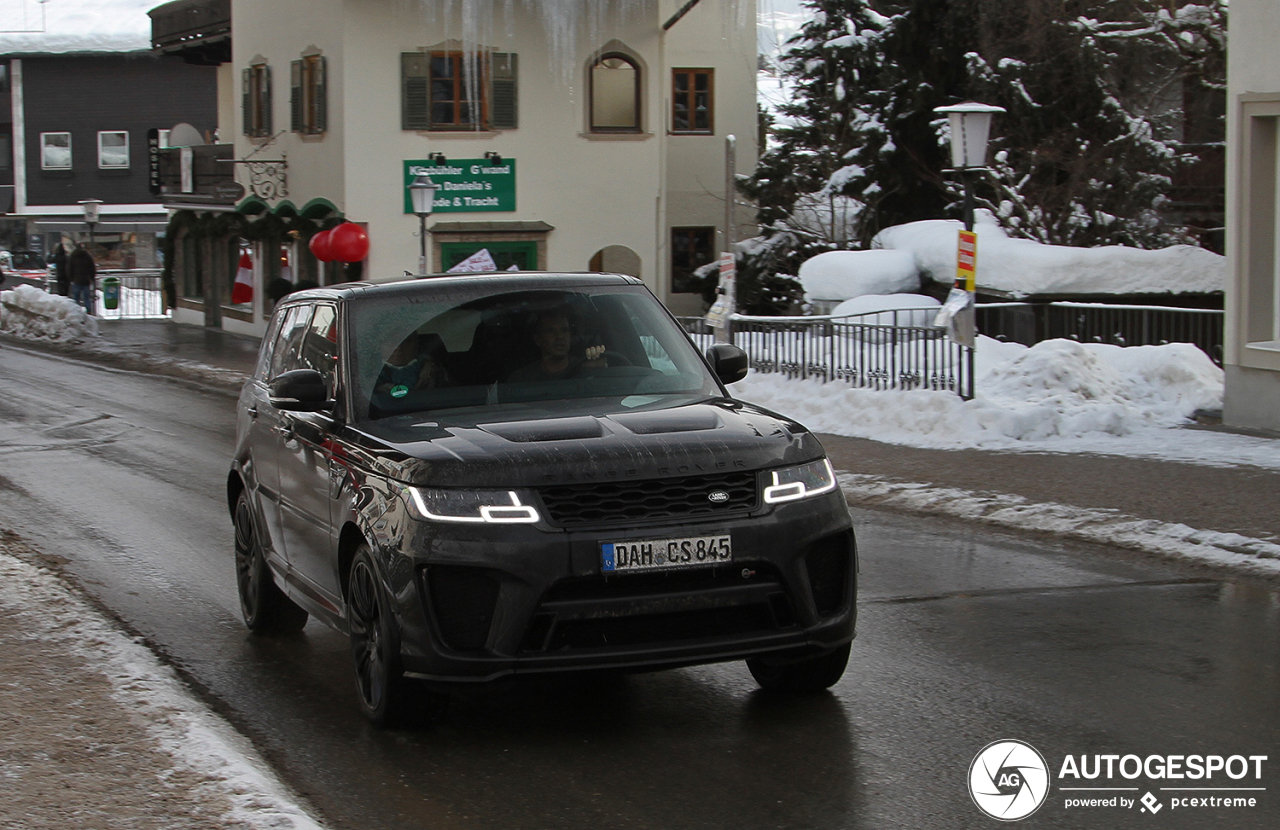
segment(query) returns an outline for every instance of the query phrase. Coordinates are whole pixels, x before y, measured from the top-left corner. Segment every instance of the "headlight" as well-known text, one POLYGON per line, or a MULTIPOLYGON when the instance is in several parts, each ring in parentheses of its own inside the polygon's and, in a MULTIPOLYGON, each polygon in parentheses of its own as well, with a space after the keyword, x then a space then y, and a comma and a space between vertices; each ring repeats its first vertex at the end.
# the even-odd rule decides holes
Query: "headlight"
POLYGON ((797 500, 829 492, 837 486, 834 472, 828 459, 824 458, 817 461, 795 467, 776 470, 771 473, 773 484, 764 488, 764 500, 767 505, 797 500))
POLYGON ((501 524, 534 523, 539 521, 539 514, 534 507, 522 504, 516 491, 485 491, 443 490, 409 487, 411 502, 421 518, 432 521, 501 524))

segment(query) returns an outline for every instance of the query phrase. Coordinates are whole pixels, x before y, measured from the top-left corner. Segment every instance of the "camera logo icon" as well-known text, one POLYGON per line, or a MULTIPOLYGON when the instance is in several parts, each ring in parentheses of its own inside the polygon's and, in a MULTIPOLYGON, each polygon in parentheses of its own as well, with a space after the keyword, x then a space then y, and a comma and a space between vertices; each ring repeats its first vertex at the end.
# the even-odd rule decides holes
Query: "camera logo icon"
POLYGON ((1032 746, 1019 740, 1007 739, 990 743, 976 755, 970 766, 968 780, 969 792, 975 804, 984 814, 1001 821, 1016 821, 1032 815, 1046 800, 1049 790, 1050 777, 1044 757, 1032 746))

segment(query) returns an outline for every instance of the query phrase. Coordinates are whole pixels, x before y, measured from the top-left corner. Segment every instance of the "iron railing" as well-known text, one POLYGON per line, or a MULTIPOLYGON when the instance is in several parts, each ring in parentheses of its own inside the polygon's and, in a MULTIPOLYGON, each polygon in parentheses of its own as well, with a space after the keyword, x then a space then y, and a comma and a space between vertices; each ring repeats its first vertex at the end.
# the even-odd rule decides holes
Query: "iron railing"
POLYGON ((1202 349, 1217 365, 1222 365, 1224 312, 1220 310, 1072 302, 1004 303, 981 304, 976 307, 978 330, 986 335, 1029 345, 1048 339, 1062 338, 1127 346, 1156 345, 1177 342, 1191 343, 1202 349))
POLYGON ((96 311, 98 318, 103 320, 164 318, 169 315, 165 307, 162 283, 162 272, 158 269, 134 269, 130 270, 99 270, 97 274, 96 311), (116 309, 107 308, 104 281, 109 278, 120 280, 116 309))
MULTIPOLYGON (((737 315, 732 318, 733 343, 746 351, 752 368, 760 372, 785 374, 789 378, 818 378, 824 381, 842 381, 856 387, 879 389, 926 389, 951 391, 971 399, 974 387, 972 350, 945 337, 944 330, 924 322, 938 312, 934 309, 884 311, 846 317, 756 317, 737 315)), ((713 343, 713 333, 703 317, 677 318, 702 349, 713 343)))

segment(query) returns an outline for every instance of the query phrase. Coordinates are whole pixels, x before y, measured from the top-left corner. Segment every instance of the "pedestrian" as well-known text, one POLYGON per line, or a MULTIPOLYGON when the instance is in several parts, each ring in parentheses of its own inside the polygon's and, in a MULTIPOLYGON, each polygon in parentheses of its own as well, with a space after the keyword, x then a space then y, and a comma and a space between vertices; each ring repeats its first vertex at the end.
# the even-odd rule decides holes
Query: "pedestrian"
POLYGON ((52 260, 57 294, 64 296, 69 295, 69 279, 67 267, 68 254, 63 243, 60 239, 56 244, 52 260))
POLYGON ((96 273, 96 266, 90 253, 81 244, 76 246, 67 259, 67 269, 72 298, 76 303, 84 306, 88 314, 93 315, 96 297, 95 287, 96 273))

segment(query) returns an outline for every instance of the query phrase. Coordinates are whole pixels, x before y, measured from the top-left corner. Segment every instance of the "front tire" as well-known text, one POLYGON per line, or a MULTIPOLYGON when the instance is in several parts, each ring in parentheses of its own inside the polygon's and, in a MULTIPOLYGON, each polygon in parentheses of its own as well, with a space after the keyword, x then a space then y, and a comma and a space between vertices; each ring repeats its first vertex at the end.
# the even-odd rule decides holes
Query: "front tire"
POLYGON ((255 634, 266 635, 291 633, 299 631, 306 625, 308 613, 286 596, 274 582, 256 530, 247 492, 242 492, 237 501, 234 514, 235 540, 235 561, 237 584, 243 619, 248 628, 255 634))
POLYGON ((794 693, 812 693, 824 691, 837 683, 845 671, 851 649, 851 643, 847 643, 827 653, 814 657, 798 660, 786 660, 770 657, 749 658, 746 662, 750 672, 759 685, 767 691, 794 693))
POLYGON ((369 721, 379 728, 391 726, 404 715, 406 681, 403 676, 399 655, 399 633, 387 599, 381 588, 368 545, 360 545, 351 566, 348 584, 348 603, 350 638, 355 670, 358 699, 362 712, 369 721))

